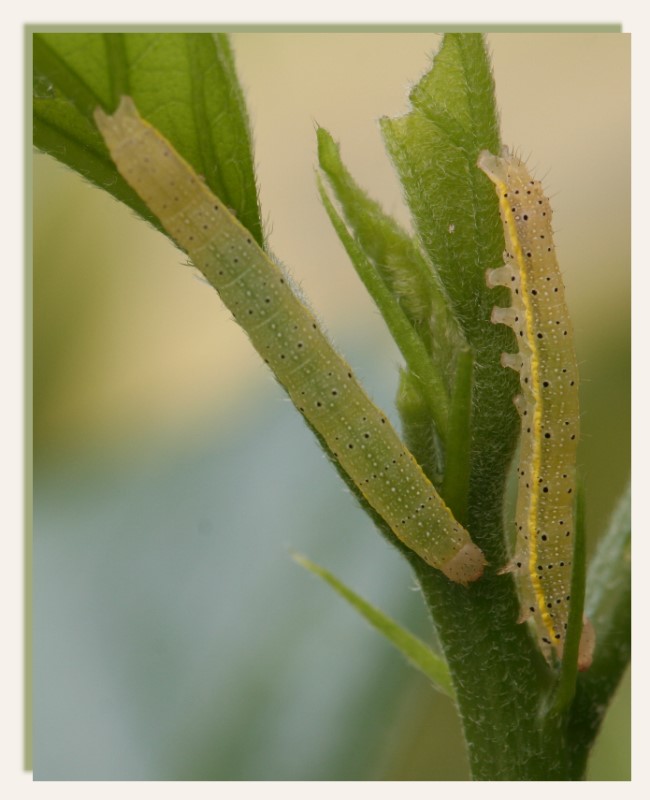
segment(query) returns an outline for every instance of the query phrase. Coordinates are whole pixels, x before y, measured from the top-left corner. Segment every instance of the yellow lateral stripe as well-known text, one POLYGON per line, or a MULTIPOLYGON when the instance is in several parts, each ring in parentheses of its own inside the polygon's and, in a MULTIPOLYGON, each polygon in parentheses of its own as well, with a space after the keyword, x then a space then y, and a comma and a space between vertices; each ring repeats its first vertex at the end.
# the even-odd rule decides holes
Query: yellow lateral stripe
POLYGON ((508 193, 508 187, 502 182, 498 182, 499 201, 514 251, 513 255, 519 267, 521 297, 526 313, 526 334, 531 353, 531 391, 535 399, 535 410, 532 421, 533 435, 533 445, 531 487, 531 497, 528 520, 529 542, 529 558, 528 569, 537 602, 538 609, 552 641, 554 637, 554 630, 552 621, 546 609, 546 598, 536 570, 537 552, 537 524, 539 493, 539 476, 541 464, 540 448, 541 436, 542 401, 539 383, 539 355, 533 332, 533 315, 527 290, 526 267, 514 217, 509 203, 504 195, 508 193))

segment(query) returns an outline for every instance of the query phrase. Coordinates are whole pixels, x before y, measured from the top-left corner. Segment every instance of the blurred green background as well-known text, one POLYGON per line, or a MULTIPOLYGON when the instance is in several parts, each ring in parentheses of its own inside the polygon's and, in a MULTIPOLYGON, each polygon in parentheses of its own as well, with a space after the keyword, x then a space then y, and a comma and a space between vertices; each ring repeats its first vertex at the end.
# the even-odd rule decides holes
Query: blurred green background
MULTIPOLYGON (((372 528, 213 291, 184 265, 184 258, 164 237, 47 156, 34 155, 34 772, 36 779, 283 780, 466 780, 466 758, 454 709, 337 598, 290 560, 290 549, 304 552, 429 641, 432 633, 409 569, 372 528)), ((583 419, 581 458, 587 480, 588 532, 592 548, 630 471, 630 42, 624 34, 489 34, 504 141, 518 149, 549 190, 580 360, 583 419)), ((316 121, 341 141, 343 158, 361 184, 406 225, 409 219, 376 125, 377 117, 406 112, 408 88, 427 67, 440 38, 432 33, 236 33, 232 41, 252 120, 263 212, 273 251, 287 264, 340 348, 393 421, 399 355, 344 255, 319 203, 314 181, 316 121)), ((590 766, 591 779, 629 779, 629 682, 626 678, 611 709, 590 766)))

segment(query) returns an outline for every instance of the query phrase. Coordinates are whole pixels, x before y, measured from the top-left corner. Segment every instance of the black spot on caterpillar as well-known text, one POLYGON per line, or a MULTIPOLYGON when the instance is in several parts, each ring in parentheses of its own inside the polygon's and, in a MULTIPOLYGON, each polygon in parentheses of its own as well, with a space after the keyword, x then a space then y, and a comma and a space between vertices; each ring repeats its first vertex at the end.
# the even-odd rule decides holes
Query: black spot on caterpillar
MULTIPOLYGON (((539 181, 533 179, 522 161, 504 149, 500 158, 482 150, 477 165, 496 186, 505 238, 504 266, 487 272, 488 287, 505 286, 511 288, 512 302, 510 308, 493 308, 492 321, 513 328, 520 349, 517 354, 502 353, 502 364, 519 372, 522 392, 513 399, 521 417, 522 427, 516 519, 517 529, 515 556, 504 570, 516 573, 521 606, 520 621, 533 617, 542 651, 549 661, 553 650, 561 660, 568 620, 574 531, 577 442, 579 431, 578 368, 564 289, 553 242, 551 207, 539 181)), ((586 620, 580 646, 579 667, 586 670, 591 662, 594 631, 586 620)))
POLYGON ((336 353, 319 328, 311 312, 294 293, 279 266, 268 258, 252 237, 160 133, 140 117, 131 98, 124 96, 112 117, 97 108, 94 118, 120 173, 157 216, 168 233, 215 288, 295 404, 322 438, 367 500, 405 544, 432 566, 438 568, 453 581, 466 584, 480 577, 485 563, 483 553, 472 541, 467 531, 459 524, 387 420, 358 384, 346 362, 336 353))

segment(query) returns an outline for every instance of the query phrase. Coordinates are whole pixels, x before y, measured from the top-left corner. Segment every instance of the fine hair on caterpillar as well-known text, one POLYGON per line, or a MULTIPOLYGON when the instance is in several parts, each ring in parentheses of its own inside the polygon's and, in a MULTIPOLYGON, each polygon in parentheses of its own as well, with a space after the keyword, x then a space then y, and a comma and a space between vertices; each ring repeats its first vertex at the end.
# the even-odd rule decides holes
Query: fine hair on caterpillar
MULTIPOLYGON (((488 287, 507 287, 511 293, 511 304, 508 308, 493 307, 491 321, 513 329, 518 347, 517 353, 502 353, 501 364, 519 373, 521 392, 513 399, 521 420, 521 446, 517 471, 518 481, 515 554, 502 572, 514 572, 520 598, 520 620, 533 619, 540 647, 547 660, 562 658, 569 617, 576 518, 576 467, 579 426, 578 370, 572 330, 553 238, 551 206, 539 180, 533 179, 522 160, 504 148, 499 157, 482 150, 476 164, 495 185, 505 240, 504 265, 487 271, 486 279, 488 287)), ((580 646, 579 669, 589 668, 594 645, 593 628, 585 619, 580 646)))
POLYGON ((454 582, 467 584, 481 577, 485 563, 484 555, 456 519, 380 409, 375 406, 355 378, 348 364, 336 353, 279 264, 262 250, 248 232, 167 140, 140 116, 131 98, 124 96, 113 116, 97 108, 94 118, 120 173, 154 213, 173 240, 189 255, 194 265, 209 281, 295 404, 366 499, 401 541, 454 582))

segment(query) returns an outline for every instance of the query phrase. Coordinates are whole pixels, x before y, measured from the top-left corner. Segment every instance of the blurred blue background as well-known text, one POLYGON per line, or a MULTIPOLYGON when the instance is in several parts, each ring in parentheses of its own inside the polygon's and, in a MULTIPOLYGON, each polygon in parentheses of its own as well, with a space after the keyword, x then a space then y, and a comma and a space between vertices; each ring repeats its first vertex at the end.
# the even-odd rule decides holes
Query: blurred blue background
MULTIPOLYGON (((290 550, 304 552, 430 642, 431 630, 408 568, 376 533, 322 455, 311 435, 209 287, 193 276, 171 244, 116 203, 44 155, 34 156, 34 772, 36 779, 256 780, 466 780, 468 768, 454 711, 336 596, 291 561, 290 550)), ((490 35, 505 140, 523 151, 549 187, 581 365, 583 424, 581 459, 586 473, 590 547, 596 539, 629 474, 630 347, 629 324, 629 37, 611 34, 490 35)), ((342 142, 342 155, 360 182, 406 225, 409 220, 375 122, 378 116, 405 112, 407 87, 425 68, 439 38, 429 34, 261 34, 233 34, 236 58, 252 116, 263 208, 273 250, 289 267, 377 403, 397 422, 393 407, 399 356, 330 229, 314 188, 315 119, 342 142)), ((629 680, 623 682, 589 767, 592 779, 629 778, 629 680)))

